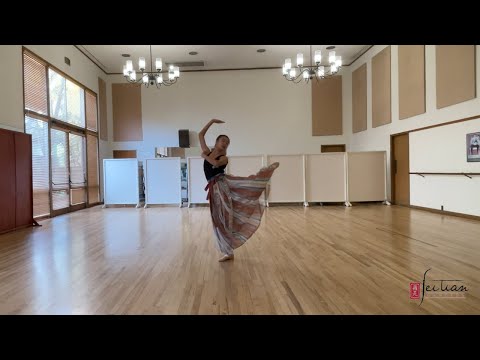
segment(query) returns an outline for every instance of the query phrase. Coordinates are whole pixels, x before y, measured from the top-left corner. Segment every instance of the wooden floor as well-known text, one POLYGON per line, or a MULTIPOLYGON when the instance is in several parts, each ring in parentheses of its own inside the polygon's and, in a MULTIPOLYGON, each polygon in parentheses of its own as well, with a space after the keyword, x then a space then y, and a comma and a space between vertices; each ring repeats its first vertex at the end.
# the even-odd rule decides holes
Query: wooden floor
POLYGON ((0 235, 0 314, 480 314, 480 222, 401 207, 374 204, 350 207, 332 206, 304 208, 300 206, 276 206, 266 210, 260 229, 247 243, 236 251, 234 262, 218 263, 219 254, 215 248, 208 208, 155 207, 146 209, 97 207, 43 221, 41 227, 0 235), (425 297, 423 303, 410 299, 409 286, 411 282, 422 282, 424 274, 428 268, 427 283, 433 284, 440 279, 454 280, 466 287, 465 298, 425 297))

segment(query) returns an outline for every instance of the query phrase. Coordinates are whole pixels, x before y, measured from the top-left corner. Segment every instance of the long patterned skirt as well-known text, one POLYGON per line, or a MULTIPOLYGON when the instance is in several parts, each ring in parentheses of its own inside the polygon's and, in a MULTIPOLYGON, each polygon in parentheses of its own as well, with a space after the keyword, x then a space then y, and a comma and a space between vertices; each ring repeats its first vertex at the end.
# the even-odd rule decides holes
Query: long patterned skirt
POLYGON ((214 233, 216 236, 218 249, 224 254, 233 255, 233 250, 241 246, 253 235, 260 225, 261 220, 264 210, 264 205, 259 199, 265 190, 270 179, 275 169, 280 165, 276 162, 267 167, 261 169, 257 174, 246 177, 241 177, 221 174, 216 176, 210 180, 205 190, 209 189, 207 197, 209 201, 214 233))

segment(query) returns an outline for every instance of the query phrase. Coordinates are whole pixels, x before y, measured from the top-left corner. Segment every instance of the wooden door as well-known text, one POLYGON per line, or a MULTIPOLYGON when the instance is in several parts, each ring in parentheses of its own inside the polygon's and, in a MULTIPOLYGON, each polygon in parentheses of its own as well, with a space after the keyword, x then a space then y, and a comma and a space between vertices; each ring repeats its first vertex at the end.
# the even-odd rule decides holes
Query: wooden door
POLYGON ((409 152, 409 133, 393 137, 392 146, 392 188, 393 202, 398 205, 410 205, 410 197, 409 152))
POLYGON ((337 152, 345 152, 345 144, 338 144, 336 145, 321 145, 321 151, 322 153, 337 152))

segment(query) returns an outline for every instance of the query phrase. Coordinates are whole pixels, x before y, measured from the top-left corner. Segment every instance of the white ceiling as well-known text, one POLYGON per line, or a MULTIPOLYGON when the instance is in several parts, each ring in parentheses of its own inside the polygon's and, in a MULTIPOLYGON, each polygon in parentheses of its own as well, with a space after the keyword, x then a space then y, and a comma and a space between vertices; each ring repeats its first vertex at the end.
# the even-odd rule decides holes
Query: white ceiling
MULTIPOLYGON (((152 58, 161 57, 164 63, 176 63, 181 62, 204 61, 204 67, 182 67, 181 70, 200 70, 223 69, 256 68, 272 67, 280 68, 286 58, 292 58, 292 63, 296 63, 296 53, 303 53, 306 66, 311 45, 152 45, 152 58), (256 49, 266 49, 266 52, 258 53, 256 49), (197 51, 197 55, 188 55, 193 51, 197 51)), ((78 49, 86 55, 107 73, 122 73, 123 67, 127 59, 133 60, 134 68, 138 68, 138 57, 145 57, 148 69, 150 62, 150 45, 77 45, 78 49), (121 57, 122 54, 131 54, 130 58, 121 57)), ((335 45, 336 55, 342 56, 342 63, 347 66, 371 46, 369 45, 335 45)), ((328 51, 326 47, 331 45, 312 45, 312 55, 317 50, 322 50, 323 64, 327 59, 328 51)))

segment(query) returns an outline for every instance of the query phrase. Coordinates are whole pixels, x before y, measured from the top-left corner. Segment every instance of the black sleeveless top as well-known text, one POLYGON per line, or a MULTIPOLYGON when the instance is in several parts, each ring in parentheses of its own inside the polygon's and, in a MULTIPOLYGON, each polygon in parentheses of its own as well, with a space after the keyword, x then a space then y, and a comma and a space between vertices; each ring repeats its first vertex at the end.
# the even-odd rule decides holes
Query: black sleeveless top
MULTIPOLYGON (((223 174, 226 167, 226 164, 217 168, 213 168, 213 165, 211 164, 206 160, 204 160, 204 170, 205 176, 208 182, 212 177, 213 177, 219 174, 223 174)), ((216 160, 219 160, 222 155, 221 155, 216 158, 216 160)), ((209 156, 211 153, 210 151, 209 156)))

